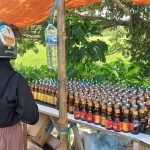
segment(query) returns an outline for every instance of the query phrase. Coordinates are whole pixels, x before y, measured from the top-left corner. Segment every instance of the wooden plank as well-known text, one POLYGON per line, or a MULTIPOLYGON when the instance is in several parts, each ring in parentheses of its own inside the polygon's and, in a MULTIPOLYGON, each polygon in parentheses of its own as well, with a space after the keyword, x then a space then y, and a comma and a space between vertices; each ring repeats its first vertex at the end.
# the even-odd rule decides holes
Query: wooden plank
POLYGON ((24 150, 27 150, 27 124, 25 123, 23 123, 23 132, 24 144, 24 150))
MULTIPOLYGON (((65 0, 60 0, 58 4, 57 24, 58 34, 58 50, 57 54, 58 68, 58 74, 59 88, 58 92, 59 108, 59 121, 60 129, 61 131, 66 130, 67 130, 68 126, 67 111, 67 107, 66 90, 66 59, 65 42, 66 35, 65 32, 65 0)), ((67 150, 68 148, 68 139, 67 135, 60 134, 61 150, 67 150)))
MULTIPOLYGON (((120 136, 126 138, 128 138, 135 141, 140 142, 140 141, 142 142, 150 145, 150 135, 143 134, 141 133, 137 135, 136 135, 129 133, 119 132, 115 132, 112 130, 107 130, 103 127, 99 126, 101 125, 96 125, 92 123, 90 123, 83 121, 74 119, 74 116, 70 114, 68 114, 68 119, 69 121, 81 124, 83 124, 90 127, 91 128, 93 128, 100 131, 106 132, 108 134, 120 136)), ((58 117, 59 115, 59 111, 53 108, 39 104, 38 103, 39 111, 41 112, 51 116, 58 117)))

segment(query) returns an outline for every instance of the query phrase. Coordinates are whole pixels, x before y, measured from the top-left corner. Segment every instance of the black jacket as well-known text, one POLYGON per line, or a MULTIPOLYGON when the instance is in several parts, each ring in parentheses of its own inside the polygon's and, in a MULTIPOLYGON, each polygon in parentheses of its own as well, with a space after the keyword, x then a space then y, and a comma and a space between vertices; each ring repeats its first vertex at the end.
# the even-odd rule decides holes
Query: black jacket
POLYGON ((18 73, 14 71, 10 64, 8 60, 4 60, 0 59, 0 127, 6 127, 11 126, 15 124, 19 121, 21 121, 30 124, 34 124, 38 121, 39 115, 37 106, 34 101, 33 97, 31 93, 27 83, 25 79, 18 73))

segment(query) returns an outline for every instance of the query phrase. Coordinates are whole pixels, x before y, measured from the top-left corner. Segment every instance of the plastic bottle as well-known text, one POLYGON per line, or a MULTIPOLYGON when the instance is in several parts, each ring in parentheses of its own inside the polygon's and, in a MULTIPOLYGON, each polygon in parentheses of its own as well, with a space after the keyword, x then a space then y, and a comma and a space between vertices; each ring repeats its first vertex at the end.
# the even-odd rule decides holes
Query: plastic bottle
POLYGON ((47 64, 49 69, 57 69, 57 43, 58 43, 57 39, 58 41, 57 36, 57 30, 54 25, 50 22, 49 22, 47 27, 45 31, 45 36, 46 46, 47 60, 47 64))

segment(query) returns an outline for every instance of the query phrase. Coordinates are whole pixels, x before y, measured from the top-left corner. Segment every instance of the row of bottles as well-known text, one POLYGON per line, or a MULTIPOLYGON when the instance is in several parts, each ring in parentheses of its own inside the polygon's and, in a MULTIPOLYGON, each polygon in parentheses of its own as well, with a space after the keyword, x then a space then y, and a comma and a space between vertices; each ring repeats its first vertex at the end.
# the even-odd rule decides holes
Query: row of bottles
POLYGON ((50 79, 52 80, 46 81, 48 80, 43 80, 28 82, 33 95, 34 99, 39 101, 42 102, 49 104, 52 106, 56 106, 57 104, 57 95, 58 83, 54 80, 50 79))
MULTIPOLYGON (((144 128, 149 128, 150 122, 150 93, 149 89, 144 89, 140 87, 133 87, 129 86, 123 88, 118 85, 114 85, 107 83, 103 83, 84 81, 74 79, 74 80, 67 81, 67 93, 66 91, 67 97, 68 111, 70 114, 74 114, 75 119, 79 119, 93 123, 98 124, 107 128, 108 129, 116 131, 133 132, 131 133, 137 134, 140 132, 144 132, 144 128)), ((29 82, 30 87, 32 91, 34 98, 41 101, 55 106, 57 105, 58 87, 58 82, 53 79, 48 80, 42 80, 29 82)))

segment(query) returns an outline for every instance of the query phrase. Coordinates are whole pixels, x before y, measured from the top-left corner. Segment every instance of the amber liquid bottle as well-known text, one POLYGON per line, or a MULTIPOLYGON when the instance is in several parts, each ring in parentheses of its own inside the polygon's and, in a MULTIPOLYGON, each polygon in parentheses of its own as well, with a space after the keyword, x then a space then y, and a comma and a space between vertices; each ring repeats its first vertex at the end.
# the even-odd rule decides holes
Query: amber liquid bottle
POLYGON ((74 113, 74 100, 73 91, 70 91, 69 96, 69 113, 72 114, 74 113))
POLYGON ((109 130, 112 130, 113 129, 113 125, 112 112, 112 107, 110 106, 108 106, 107 111, 107 116, 105 124, 105 128, 109 130))
POLYGON ((99 123, 100 125, 100 120, 99 107, 99 103, 95 103, 95 107, 93 115, 93 123, 98 125, 99 123))
POLYGON ((80 111, 79 104, 79 100, 76 96, 75 102, 74 113, 74 118, 76 119, 80 119, 80 111))
POLYGON ((82 121, 86 121, 87 119, 87 118, 86 105, 85 107, 86 103, 85 100, 82 100, 81 103, 81 111, 80 116, 82 121))
POLYGON ((132 134, 139 134, 140 129, 139 131, 140 125, 138 113, 138 111, 134 110, 133 113, 133 120, 131 124, 130 125, 130 129, 132 134))
POLYGON ((102 104, 102 111, 100 117, 100 122, 101 126, 105 127, 106 117, 106 104, 102 104))
POLYGON ((34 90, 34 99, 37 100, 38 98, 38 82, 36 80, 34 90))
POLYGON ((121 131, 121 127, 120 114, 120 110, 121 109, 117 108, 115 110, 115 119, 113 125, 113 130, 116 132, 120 132, 121 131))
MULTIPOLYGON (((147 101, 146 101, 146 106, 147 106, 147 120, 146 120, 146 128, 150 128, 150 99, 147 99, 147 101)), ((146 130, 147 130, 147 129, 146 130)), ((148 129, 149 130, 149 129, 148 129)))
POLYGON ((93 122, 93 118, 92 107, 92 102, 88 102, 88 109, 87 118, 87 122, 92 123, 93 122))
POLYGON ((34 81, 32 81, 31 86, 31 91, 34 98, 35 100, 35 93, 34 95, 35 89, 35 85, 34 81))
POLYGON ((140 118, 140 129, 139 127, 140 133, 143 133, 145 131, 146 125, 145 112, 144 108, 143 108, 139 110, 140 118))
POLYGON ((130 132, 130 128, 129 115, 129 109, 127 107, 124 111, 124 117, 123 121, 121 125, 122 127, 122 131, 125 132, 130 132))

